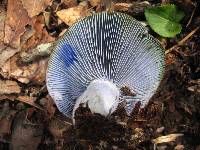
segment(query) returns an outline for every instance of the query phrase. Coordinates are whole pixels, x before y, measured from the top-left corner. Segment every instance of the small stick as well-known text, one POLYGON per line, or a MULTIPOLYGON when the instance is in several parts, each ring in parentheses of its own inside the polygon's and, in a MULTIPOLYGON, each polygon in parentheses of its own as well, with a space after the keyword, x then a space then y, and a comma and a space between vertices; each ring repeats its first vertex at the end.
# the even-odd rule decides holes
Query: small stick
POLYGON ((186 26, 187 28, 189 26, 193 18, 195 10, 196 10, 196 5, 195 7, 188 22, 186 26))
POLYGON ((179 46, 183 45, 191 36, 197 32, 200 27, 197 27, 192 31, 185 37, 175 45, 170 48, 164 52, 166 53, 164 54, 167 54, 173 51, 173 49, 178 47, 179 46))
POLYGON ((38 58, 42 57, 46 57, 50 55, 53 50, 54 46, 54 45, 53 41, 52 43, 47 43, 38 45, 36 48, 32 49, 32 53, 24 52, 23 50, 20 54, 22 63, 23 62, 26 63, 30 63, 34 61, 38 58))

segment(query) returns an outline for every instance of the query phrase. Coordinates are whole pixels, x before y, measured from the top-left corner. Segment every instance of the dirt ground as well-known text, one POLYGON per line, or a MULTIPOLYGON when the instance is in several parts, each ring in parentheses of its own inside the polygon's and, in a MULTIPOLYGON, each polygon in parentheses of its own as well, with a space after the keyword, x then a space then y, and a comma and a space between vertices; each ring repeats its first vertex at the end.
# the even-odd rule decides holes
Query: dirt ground
POLYGON ((37 46, 46 43, 50 43, 56 40, 78 19, 89 14, 92 11, 99 12, 105 9, 97 0, 84 1, 82 2, 74 0, 42 0, 39 2, 32 0, 2 0, 0 3, 0 149, 5 150, 9 149, 14 150, 33 150, 37 149, 46 150, 91 150, 95 149, 112 150, 200 150, 200 52, 200 1, 196 0, 149 0, 148 3, 140 0, 135 1, 131 0, 114 0, 112 9, 129 14, 141 21, 145 21, 144 12, 144 8, 170 3, 175 3, 185 14, 185 18, 180 22, 183 28, 180 34, 173 38, 162 38, 150 29, 150 33, 160 40, 163 46, 166 50, 166 67, 164 77, 157 92, 151 99, 148 104, 144 109, 140 109, 140 103, 137 104, 130 117, 126 115, 123 106, 119 106, 118 110, 108 118, 103 117, 97 114, 92 115, 87 108, 79 108, 76 113, 76 125, 73 127, 70 119, 62 115, 57 109, 52 99, 48 94, 45 83, 45 76, 47 64, 51 49, 42 52, 37 46))

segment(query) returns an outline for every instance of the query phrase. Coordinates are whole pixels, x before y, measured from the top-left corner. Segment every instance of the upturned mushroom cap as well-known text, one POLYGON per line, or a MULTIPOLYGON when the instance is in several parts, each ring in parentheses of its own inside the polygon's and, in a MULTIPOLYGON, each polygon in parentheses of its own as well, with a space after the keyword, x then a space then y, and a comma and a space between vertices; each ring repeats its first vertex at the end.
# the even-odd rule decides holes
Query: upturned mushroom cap
POLYGON ((122 13, 114 12, 102 12, 85 17, 72 26, 57 42, 55 49, 50 58, 48 67, 46 81, 47 79, 47 87, 50 95, 54 100, 59 110, 67 116, 71 117, 73 109, 78 99, 87 88, 91 82, 97 79, 102 79, 110 81, 115 84, 119 88, 126 86, 136 95, 127 100, 127 104, 126 108, 127 114, 131 112, 135 104, 140 101, 143 107, 145 105, 156 91, 163 76, 164 68, 164 51, 159 41, 149 34, 146 28, 136 20, 130 16, 122 13))

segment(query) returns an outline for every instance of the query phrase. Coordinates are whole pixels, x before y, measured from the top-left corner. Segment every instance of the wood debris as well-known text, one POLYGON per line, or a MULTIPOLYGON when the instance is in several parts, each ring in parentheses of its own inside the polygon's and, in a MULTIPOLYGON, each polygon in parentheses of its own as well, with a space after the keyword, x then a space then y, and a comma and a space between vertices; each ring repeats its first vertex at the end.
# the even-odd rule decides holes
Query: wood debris
POLYGON ((50 56, 51 52, 52 52, 54 47, 53 48, 54 44, 52 43, 44 43, 46 44, 41 44, 36 47, 36 48, 32 49, 32 51, 34 52, 30 53, 23 51, 20 53, 21 61, 25 63, 29 63, 39 59, 39 58, 44 57, 50 56))

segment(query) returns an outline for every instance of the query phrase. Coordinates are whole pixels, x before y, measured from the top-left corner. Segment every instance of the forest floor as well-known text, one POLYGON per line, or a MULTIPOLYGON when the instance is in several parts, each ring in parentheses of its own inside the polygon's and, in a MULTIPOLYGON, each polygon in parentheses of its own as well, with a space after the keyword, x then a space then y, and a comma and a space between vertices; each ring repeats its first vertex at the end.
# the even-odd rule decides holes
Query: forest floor
POLYGON ((142 150, 200 150, 200 52, 200 2, 196 0, 148 0, 150 1, 117 0, 113 1, 113 9, 130 15, 141 21, 145 21, 144 12, 145 8, 168 3, 176 4, 185 14, 185 16, 181 23, 183 28, 180 34, 173 38, 162 38, 151 30, 150 33, 160 40, 163 46, 166 50, 166 65, 165 74, 157 93, 154 95, 145 108, 141 109, 139 102, 135 107, 130 117, 127 116, 123 108, 119 108, 109 119, 98 115, 92 115, 87 108, 79 108, 76 113, 76 126, 71 126, 71 120, 62 115, 57 109, 54 103, 48 93, 45 83, 45 76, 48 59, 51 50, 43 52, 37 46, 46 43, 50 43, 54 41, 66 31, 76 20, 93 12, 99 12, 104 9, 97 0, 93 0, 78 2, 75 0, 42 0, 38 1, 32 0, 2 0, 0 3, 0 149, 5 150, 9 149, 18 150, 53 149, 77 150, 91 149, 142 150))

